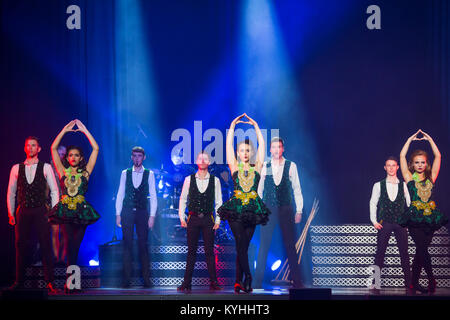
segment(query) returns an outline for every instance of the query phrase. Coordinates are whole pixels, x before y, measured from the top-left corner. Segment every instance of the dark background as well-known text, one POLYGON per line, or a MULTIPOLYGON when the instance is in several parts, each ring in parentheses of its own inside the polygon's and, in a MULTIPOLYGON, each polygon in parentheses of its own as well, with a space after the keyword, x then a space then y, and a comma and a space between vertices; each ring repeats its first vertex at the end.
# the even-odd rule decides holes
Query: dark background
MULTIPOLYGON (((111 239, 114 226, 114 197, 118 187, 121 170, 130 165, 129 154, 132 146, 141 145, 149 152, 145 167, 156 168, 169 163, 171 150, 175 144, 169 137, 176 128, 185 128, 193 134, 194 121, 202 121, 203 132, 214 127, 224 134, 233 118, 245 111, 265 129, 279 129, 286 143, 286 157, 297 163, 303 190, 305 221, 315 198, 320 199, 320 211, 312 224, 369 223, 368 203, 373 183, 384 178, 383 161, 390 155, 397 156, 407 138, 420 128, 432 136, 442 152, 442 167, 436 186, 436 201, 443 212, 449 212, 449 170, 446 158, 449 153, 449 7, 447 1, 233 1, 60 1, 4 1, 0 1, 0 90, 2 153, 0 160, 0 192, 5 200, 11 165, 24 160, 23 144, 26 136, 35 135, 41 139, 41 160, 50 161, 50 145, 63 126, 75 117, 82 120, 100 144, 100 155, 90 182, 87 198, 103 217, 88 230, 81 249, 81 265, 98 258, 97 246, 111 239), (366 29, 367 7, 373 3, 381 8, 381 30, 366 29), (67 7, 76 3, 81 9, 81 30, 66 29, 67 7)), ((2 201, 0 220, 0 285, 12 282, 14 271, 14 232, 8 221, 6 202, 2 201)), ((80 134, 71 134, 64 138, 63 145, 78 144, 89 154, 90 148, 86 138, 80 134)), ((412 149, 420 148, 432 153, 427 142, 413 142, 412 149)))

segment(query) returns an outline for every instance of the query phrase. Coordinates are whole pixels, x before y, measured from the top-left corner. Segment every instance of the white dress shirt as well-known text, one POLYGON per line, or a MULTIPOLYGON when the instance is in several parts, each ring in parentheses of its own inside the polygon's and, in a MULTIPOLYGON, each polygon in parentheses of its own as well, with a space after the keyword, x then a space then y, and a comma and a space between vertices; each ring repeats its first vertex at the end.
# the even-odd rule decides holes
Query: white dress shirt
MULTIPOLYGON (((182 221, 186 221, 186 216, 185 212, 187 205, 189 190, 191 181, 191 177, 190 175, 185 178, 180 198, 179 207, 179 216, 182 221)), ((222 205, 222 197, 220 180, 216 176, 214 180, 215 182, 215 213, 216 211, 215 220, 215 224, 220 224, 220 218, 217 212, 218 208, 222 205)), ((198 172, 195 175, 195 181, 200 193, 204 193, 206 190, 209 184, 210 175, 208 171, 204 178, 200 178, 198 172)))
MULTIPOLYGON (((149 188, 148 193, 150 196, 150 205, 151 209, 150 216, 153 217, 156 215, 157 207, 157 201, 154 172, 150 170, 148 180, 148 184, 149 188)), ((123 201, 125 196, 125 192, 127 173, 127 169, 123 170, 121 175, 119 188, 116 199, 116 216, 120 216, 123 206, 123 201)), ((144 173, 144 169, 143 165, 138 171, 133 165, 132 172, 132 180, 133 186, 137 189, 141 185, 144 173)))
MULTIPOLYGON (((11 169, 9 182, 7 194, 7 203, 8 211, 9 215, 14 217, 16 206, 16 202, 17 184, 19 169, 19 164, 15 164, 11 169)), ((45 178, 50 189, 50 193, 52 208, 59 202, 59 193, 56 180, 52 169, 49 164, 45 163, 43 169, 45 178)), ((29 184, 33 183, 35 176, 37 168, 37 163, 32 165, 25 164, 25 174, 27 181, 29 184)))
MULTIPOLYGON (((381 192, 380 183, 379 181, 373 185, 372 193, 369 205, 370 209, 370 219, 373 224, 377 223, 377 207, 381 192)), ((390 182, 386 180, 386 187, 389 199, 394 202, 398 193, 398 186, 400 182, 397 177, 395 184, 394 182, 390 182)), ((403 182, 404 193, 407 206, 409 206, 411 202, 409 193, 405 182, 403 182)))
MULTIPOLYGON (((303 207, 303 199, 299 177, 297 167, 295 163, 291 161, 291 165, 289 171, 289 179, 292 185, 292 186, 296 208, 296 213, 302 213, 303 207)), ((280 164, 275 163, 274 161, 270 160, 271 164, 273 177, 275 185, 278 186, 281 182, 285 165, 286 159, 283 157, 280 164)), ((258 187, 258 192, 259 196, 263 199, 264 184, 265 178, 267 174, 267 162, 265 162, 261 171, 261 178, 258 187)))

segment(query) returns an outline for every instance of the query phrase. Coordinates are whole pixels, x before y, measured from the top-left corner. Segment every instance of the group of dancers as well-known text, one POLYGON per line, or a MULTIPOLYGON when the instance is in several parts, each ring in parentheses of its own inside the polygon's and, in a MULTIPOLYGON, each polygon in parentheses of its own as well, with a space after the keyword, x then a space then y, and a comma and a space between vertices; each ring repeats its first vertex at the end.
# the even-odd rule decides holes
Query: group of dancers
MULTIPOLYGON (((386 159, 384 168, 387 174, 385 179, 374 184, 370 201, 370 219, 373 225, 377 230, 377 248, 375 258, 375 264, 381 269, 384 263, 384 258, 390 236, 394 233, 399 251, 406 292, 413 294, 417 292, 424 293, 434 293, 436 289, 436 281, 433 275, 431 260, 428 248, 432 242, 433 234, 448 222, 448 218, 438 209, 433 199, 434 185, 439 173, 441 162, 441 154, 434 140, 425 132, 418 130, 415 134, 408 138, 400 153, 400 168, 404 180, 403 184, 397 177, 397 172, 399 168, 399 161, 393 156, 386 159), (427 153, 422 150, 413 150, 408 162, 406 158, 411 142, 422 140, 428 141, 434 154, 434 160, 432 165, 427 153), (408 232, 414 242, 416 247, 414 259, 411 268, 408 253, 408 232), (422 268, 425 270, 428 280, 428 288, 421 287, 419 280, 422 268)), ((375 293, 379 293, 379 289, 374 288, 375 293)))
MULTIPOLYGON (((222 221, 227 221, 234 236, 236 247, 236 277, 234 288, 236 293, 253 291, 248 255, 249 246, 257 225, 261 225, 261 236, 253 287, 261 288, 273 230, 279 224, 289 265, 293 288, 304 288, 295 247, 296 234, 295 225, 302 220, 303 198, 296 164, 284 158, 284 141, 277 136, 270 141, 271 160, 265 162, 265 142, 257 122, 244 113, 232 121, 226 139, 226 157, 234 184, 234 192, 229 200, 222 204, 220 180, 208 172, 210 157, 204 150, 195 157, 198 171, 185 178, 179 204, 179 215, 181 226, 186 228, 188 250, 184 280, 177 290, 190 293, 199 237, 202 232, 211 290, 221 290, 217 279, 214 252, 214 234, 222 221), (256 132, 258 149, 249 140, 239 141, 235 152, 234 144, 234 129, 238 123, 251 124, 256 132)), ((66 125, 55 139, 51 147, 54 170, 51 165, 39 161, 38 155, 41 150, 38 138, 29 136, 25 142, 26 161, 12 166, 9 183, 7 200, 10 225, 15 225, 16 265, 16 280, 11 289, 24 288, 25 270, 31 248, 30 232, 36 229, 41 250, 46 287, 50 293, 55 293, 53 268, 55 257, 59 258, 59 250, 52 251, 51 228, 62 227, 64 254, 68 266, 77 264, 78 254, 87 226, 96 222, 101 216, 85 199, 89 178, 92 174, 100 148, 81 120, 73 120, 66 125), (92 150, 87 162, 81 148, 74 146, 67 147, 64 156, 60 155, 62 137, 69 132, 82 132, 89 140, 92 150), (53 170, 61 181, 59 190, 53 170), (51 199, 51 209, 48 203, 48 192, 51 199)), ((428 249, 435 231, 448 221, 431 199, 434 184, 438 176, 441 158, 437 146, 429 135, 420 130, 409 138, 400 155, 400 165, 406 186, 397 179, 398 161, 392 157, 386 160, 385 167, 387 178, 374 185, 370 206, 371 221, 378 230, 376 263, 381 269, 390 234, 394 231, 400 251, 407 290, 435 292, 436 284, 432 272, 428 249), (410 143, 415 140, 428 140, 435 155, 432 167, 426 153, 420 150, 414 151, 408 164, 406 156, 410 143), (407 248, 406 226, 417 247, 411 277, 407 248), (421 287, 418 281, 422 267, 427 273, 430 283, 428 290, 421 287)), ((144 148, 134 147, 131 152, 133 167, 123 170, 116 200, 116 224, 123 229, 123 287, 129 288, 132 271, 132 245, 135 226, 138 240, 138 250, 144 287, 151 287, 149 257, 147 241, 149 229, 153 229, 157 208, 154 172, 142 166, 146 156, 144 148)), ((64 291, 69 294, 79 290, 66 285, 64 291)))

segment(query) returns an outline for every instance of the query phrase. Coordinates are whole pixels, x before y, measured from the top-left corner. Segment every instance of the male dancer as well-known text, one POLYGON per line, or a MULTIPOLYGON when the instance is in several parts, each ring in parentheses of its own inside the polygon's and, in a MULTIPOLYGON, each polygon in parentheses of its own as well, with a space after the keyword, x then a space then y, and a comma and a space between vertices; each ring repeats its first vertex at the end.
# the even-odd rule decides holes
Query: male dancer
POLYGON ((179 291, 191 292, 191 282, 195 263, 200 231, 203 235, 204 248, 207 266, 210 278, 210 290, 221 290, 217 281, 214 252, 214 237, 215 231, 220 227, 220 217, 216 214, 215 221, 213 215, 222 204, 222 198, 220 180, 208 172, 208 167, 210 163, 209 154, 202 152, 197 155, 196 163, 198 167, 198 172, 185 178, 179 204, 179 216, 182 227, 187 228, 187 234, 188 250, 186 268, 183 283, 176 289, 179 291), (187 206, 188 212, 187 222, 185 212, 187 206))
POLYGON ((7 197, 7 204, 10 224, 15 226, 16 266, 16 280, 10 289, 23 289, 24 285, 25 269, 28 264, 33 245, 29 235, 34 231, 37 233, 41 250, 42 260, 44 268, 44 276, 47 283, 46 288, 50 294, 56 292, 52 283, 54 279, 50 224, 48 223, 46 202, 47 200, 47 184, 50 189, 51 201, 52 207, 58 203, 59 195, 56 180, 50 165, 39 161, 38 155, 41 150, 38 138, 34 137, 28 137, 25 141, 25 145, 24 150, 27 157, 24 162, 14 165, 11 170, 10 175, 7 197))
POLYGON ((148 246, 148 228, 153 229, 157 207, 157 203, 154 173, 148 169, 143 168, 143 162, 146 158, 144 149, 141 147, 133 147, 131 154, 131 158, 133 162, 133 167, 122 171, 118 193, 116 199, 116 223, 118 227, 122 227, 123 239, 123 288, 129 288, 132 269, 132 249, 134 226, 136 226, 136 231, 138 239, 138 249, 145 289, 151 287, 148 246), (149 214, 149 203, 147 197, 150 193, 150 207, 151 211, 149 214))
POLYGON ((295 225, 301 222, 303 205, 303 198, 296 164, 292 161, 288 160, 283 157, 284 147, 284 142, 281 138, 277 137, 271 140, 270 150, 271 154, 271 161, 265 162, 261 172, 261 179, 258 188, 258 193, 272 213, 268 223, 260 228, 260 245, 255 273, 255 288, 261 288, 265 270, 267 257, 271 242, 273 232, 276 225, 280 225, 283 242, 283 245, 287 255, 292 280, 294 288, 302 288, 303 284, 301 278, 300 269, 298 263, 298 258, 295 247, 296 238, 295 225), (294 214, 293 199, 295 203, 296 210, 294 214))
MULTIPOLYGON (((408 237, 407 230, 398 224, 398 220, 405 210, 405 205, 410 206, 410 198, 407 187, 405 183, 401 183, 397 176, 397 172, 399 168, 398 162, 395 157, 389 157, 385 162, 384 170, 387 174, 386 178, 374 184, 370 201, 370 219, 374 227, 378 230, 377 237, 377 247, 375 259, 375 265, 382 269, 384 262, 384 257, 391 234, 394 232, 400 255, 402 269, 404 274, 405 287, 408 291, 411 281, 410 266, 408 252, 408 237)), ((373 289, 374 293, 378 293, 378 289, 373 289)))

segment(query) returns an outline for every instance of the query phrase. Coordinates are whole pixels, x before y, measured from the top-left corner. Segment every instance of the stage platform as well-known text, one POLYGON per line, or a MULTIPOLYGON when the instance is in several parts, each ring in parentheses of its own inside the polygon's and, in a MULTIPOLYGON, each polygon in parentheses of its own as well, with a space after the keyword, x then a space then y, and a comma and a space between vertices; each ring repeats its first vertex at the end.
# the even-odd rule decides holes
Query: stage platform
MULTIPOLYGON (((433 295, 425 294, 406 295, 404 289, 396 288, 389 288, 381 289, 378 295, 373 293, 368 289, 356 288, 332 288, 330 297, 324 298, 328 295, 319 292, 320 289, 315 288, 307 289, 299 289, 305 293, 300 293, 296 299, 290 296, 289 289, 284 288, 264 289, 256 289, 250 294, 241 293, 235 294, 232 287, 227 287, 220 291, 211 291, 206 287, 193 287, 191 293, 187 293, 177 292, 176 287, 170 287, 164 286, 147 289, 139 288, 122 289, 120 288, 88 288, 77 294, 67 295, 60 291, 60 293, 55 295, 42 295, 42 298, 55 301, 60 300, 156 300, 160 301, 167 300, 177 300, 218 301, 223 300, 246 301, 252 300, 257 301, 317 300, 450 300, 450 289, 446 288, 439 288, 433 295)), ((15 300, 13 295, 3 292, 2 295, 2 300, 15 300)), ((26 295, 25 289, 21 298, 19 292, 15 292, 17 299, 23 299, 26 295)), ((35 292, 37 290, 29 290, 28 292, 35 292)))

